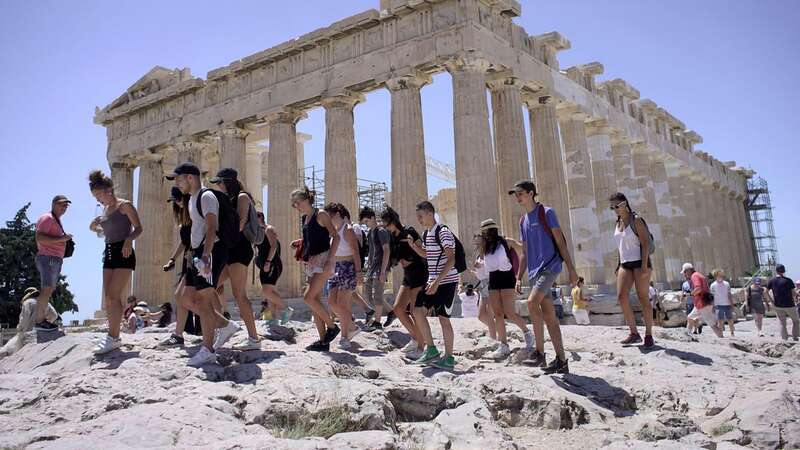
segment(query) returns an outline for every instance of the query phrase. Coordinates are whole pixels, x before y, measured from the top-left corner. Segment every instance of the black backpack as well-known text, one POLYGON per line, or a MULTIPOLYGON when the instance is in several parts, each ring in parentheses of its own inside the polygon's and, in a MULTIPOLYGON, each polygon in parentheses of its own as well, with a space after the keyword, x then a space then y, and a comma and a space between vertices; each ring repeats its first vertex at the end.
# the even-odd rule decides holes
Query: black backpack
POLYGON ((219 207, 217 235, 220 241, 229 249, 235 247, 240 237, 239 230, 239 216, 229 196, 223 192, 215 189, 206 188, 202 188, 197 196, 196 205, 197 210, 200 215, 204 216, 202 209, 201 200, 203 194, 207 191, 212 192, 218 200, 219 207))
POLYGON ((633 218, 631 225, 631 229, 635 235, 639 238, 641 243, 641 238, 636 230, 636 228, 633 224, 636 218, 641 219, 647 230, 649 239, 649 250, 648 248, 649 255, 653 255, 655 251, 655 242, 654 237, 652 233, 649 228, 649 226, 646 222, 641 216, 634 212, 632 212, 633 218))
MULTIPOLYGON (((455 263, 454 267, 459 274, 467 270, 466 256, 463 245, 455 234, 451 230, 455 243, 455 263)), ((435 241, 442 251, 443 255, 444 249, 440 239, 439 232, 440 228, 450 228, 446 225, 438 225, 435 229, 435 241)), ((423 235, 422 239, 425 243, 426 241, 428 231, 426 230, 423 235)))
POLYGON ((353 226, 354 230, 357 226, 360 231, 356 233, 358 240, 358 244, 359 256, 361 264, 363 270, 364 265, 369 252, 369 246, 371 245, 369 237, 370 231, 366 232, 362 229, 360 225, 354 224, 353 226))
MULTIPOLYGON (((403 231, 399 237, 398 237, 389 232, 390 240, 390 250, 389 267, 392 268, 396 266, 400 261, 400 246, 408 245, 401 240, 409 236, 414 241, 420 240, 421 238, 417 231, 411 226, 405 226, 403 231)), ((421 261, 424 265, 426 261, 412 250, 412 254, 415 255, 415 261, 421 261)))

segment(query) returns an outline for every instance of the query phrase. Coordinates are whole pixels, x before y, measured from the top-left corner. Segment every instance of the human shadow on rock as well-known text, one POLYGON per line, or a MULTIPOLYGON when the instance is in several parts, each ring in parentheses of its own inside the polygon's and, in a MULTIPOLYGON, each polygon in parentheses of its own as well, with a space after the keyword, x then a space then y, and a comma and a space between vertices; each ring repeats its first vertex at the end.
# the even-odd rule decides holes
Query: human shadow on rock
POLYGON ((637 408, 635 397, 622 388, 610 384, 605 380, 601 378, 572 374, 567 374, 562 377, 551 377, 552 381, 558 386, 565 390, 574 394, 579 395, 600 406, 613 412, 616 417, 626 417, 634 415, 637 408))
POLYGON ((114 370, 120 367, 121 364, 126 361, 133 358, 139 358, 140 352, 136 351, 127 352, 119 350, 114 350, 109 353, 102 355, 96 356, 91 366, 98 365, 97 369, 106 370, 114 370), (105 367, 101 365, 105 363, 105 367))
POLYGON ((323 352, 322 354, 326 356, 336 363, 341 364, 355 366, 360 366, 362 365, 358 360, 356 355, 351 353, 343 352, 323 352))
POLYGON ((387 331, 386 334, 392 344, 397 347, 400 348, 404 347, 411 339, 407 333, 399 331, 393 331, 387 331))
POLYGON ((706 356, 701 355, 697 353, 685 351, 680 350, 671 348, 665 348, 664 353, 690 363, 706 366, 711 366, 714 360, 706 356))

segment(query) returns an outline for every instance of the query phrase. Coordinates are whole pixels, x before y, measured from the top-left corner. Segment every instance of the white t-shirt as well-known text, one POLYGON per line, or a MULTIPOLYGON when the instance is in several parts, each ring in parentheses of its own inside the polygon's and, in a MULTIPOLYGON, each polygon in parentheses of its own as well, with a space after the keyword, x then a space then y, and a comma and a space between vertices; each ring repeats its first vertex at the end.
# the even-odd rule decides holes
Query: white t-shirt
POLYGON ((465 293, 467 292, 463 292, 458 295, 461 301, 462 313, 462 317, 478 317, 478 302, 479 298, 477 293, 470 296, 465 293))
MULTIPOLYGON (((202 244, 205 237, 206 229, 205 217, 200 215, 196 207, 197 197, 199 191, 192 194, 189 203, 189 211, 192 222, 191 231, 191 245, 193 249, 197 249, 202 244)), ((201 204, 204 215, 211 213, 218 216, 219 212, 219 203, 214 193, 210 191, 205 191, 201 198, 201 204)), ((215 235, 214 242, 217 242, 218 239, 215 235)))
POLYGON ((502 244, 498 243, 497 247, 493 253, 484 255, 484 262, 487 272, 503 271, 504 272, 512 270, 512 265, 502 244))
POLYGON ((730 286, 728 282, 723 280, 721 283, 716 281, 710 285, 710 289, 714 297, 714 306, 720 306, 731 305, 730 296, 730 286))

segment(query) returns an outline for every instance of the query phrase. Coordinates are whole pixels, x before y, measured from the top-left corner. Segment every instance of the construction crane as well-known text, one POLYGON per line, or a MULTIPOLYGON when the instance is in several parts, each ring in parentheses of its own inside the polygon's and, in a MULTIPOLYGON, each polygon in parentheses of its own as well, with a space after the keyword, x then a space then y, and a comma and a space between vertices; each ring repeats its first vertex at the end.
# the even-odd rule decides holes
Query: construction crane
POLYGON ((426 155, 426 160, 427 174, 439 180, 455 185, 456 181, 456 173, 454 165, 443 162, 426 155))

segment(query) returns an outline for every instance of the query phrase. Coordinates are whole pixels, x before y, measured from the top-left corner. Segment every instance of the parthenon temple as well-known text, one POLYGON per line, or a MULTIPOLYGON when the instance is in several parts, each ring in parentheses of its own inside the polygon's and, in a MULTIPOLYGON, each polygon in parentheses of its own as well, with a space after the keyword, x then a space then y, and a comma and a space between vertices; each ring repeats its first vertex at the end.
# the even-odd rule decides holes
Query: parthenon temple
MULTIPOLYGON (((259 203, 263 185, 268 187, 267 220, 276 227, 285 247, 299 235, 299 215, 290 205, 289 195, 301 182, 303 136, 295 128, 308 110, 322 106, 325 112, 325 197, 357 210, 358 201, 353 111, 369 91, 389 89, 391 98, 391 193, 392 204, 405 223, 414 224, 414 204, 429 198, 420 92, 438 72, 448 72, 452 80, 458 229, 465 243, 484 218, 497 218, 505 235, 516 236, 521 209, 506 192, 517 180, 531 178, 539 185, 539 200, 555 208, 572 249, 578 273, 592 285, 613 285, 617 258, 612 233, 615 217, 608 207, 609 194, 624 192, 653 232, 658 249, 653 257, 655 282, 672 286, 681 281, 681 263, 691 261, 703 272, 718 267, 737 277, 756 264, 745 200, 751 171, 697 149, 703 138, 615 73, 603 82, 604 66, 596 61, 562 69, 557 53, 570 48, 570 41, 556 31, 532 35, 513 21, 522 11, 517 0, 381 0, 380 6, 210 71, 204 79, 192 76, 189 69, 154 68, 109 105, 96 111, 94 121, 107 128, 107 156, 118 195, 132 197, 134 168, 138 167, 138 206, 145 232, 136 242, 138 264, 133 283, 133 293, 153 304, 171 300, 174 278, 161 270, 176 242, 175 226, 165 203, 171 184, 162 177, 179 161, 194 161, 208 177, 220 167, 234 167, 259 203), (529 115, 530 137, 524 126, 524 113, 529 115)), ((299 296, 302 283, 299 265, 288 262, 278 288, 286 296, 299 296)))

